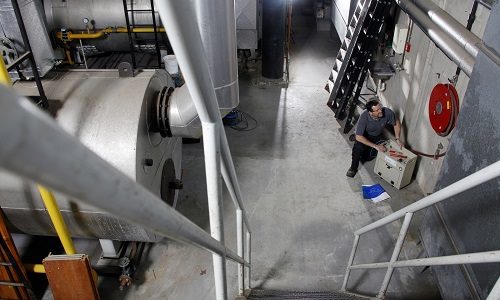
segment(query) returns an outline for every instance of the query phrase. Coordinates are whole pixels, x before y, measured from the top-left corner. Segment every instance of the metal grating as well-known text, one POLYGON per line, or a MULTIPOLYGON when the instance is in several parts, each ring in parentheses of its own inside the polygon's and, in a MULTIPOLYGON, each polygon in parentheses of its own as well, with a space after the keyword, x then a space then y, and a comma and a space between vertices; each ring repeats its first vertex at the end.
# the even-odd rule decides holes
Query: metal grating
POLYGON ((252 289, 251 294, 245 299, 252 300, 278 300, 276 299, 285 300, 290 300, 294 299, 303 300, 348 300, 365 299, 369 299, 369 298, 357 295, 350 293, 335 291, 284 291, 272 290, 252 289))

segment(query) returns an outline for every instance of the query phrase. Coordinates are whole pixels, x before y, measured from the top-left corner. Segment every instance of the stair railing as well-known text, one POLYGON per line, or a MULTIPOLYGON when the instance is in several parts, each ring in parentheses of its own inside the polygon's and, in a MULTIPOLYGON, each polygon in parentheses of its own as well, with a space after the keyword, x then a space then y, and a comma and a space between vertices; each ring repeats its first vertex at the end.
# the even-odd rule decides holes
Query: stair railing
MULTIPOLYGON (((351 270, 383 268, 387 268, 386 273, 377 296, 377 298, 384 298, 393 273, 395 268, 423 266, 451 265, 462 264, 487 263, 500 262, 500 250, 494 251, 471 253, 456 255, 425 258, 398 261, 399 255, 414 213, 451 197, 476 186, 500 176, 500 160, 490 165, 416 202, 393 213, 358 230, 354 232, 354 244, 349 259, 342 287, 342 291, 346 291, 347 285, 351 270), (398 220, 404 218, 390 261, 386 262, 359 264, 353 265, 355 255, 361 235, 398 220)), ((500 295, 500 277, 495 286, 490 293, 489 299, 498 299, 493 295, 500 295)))

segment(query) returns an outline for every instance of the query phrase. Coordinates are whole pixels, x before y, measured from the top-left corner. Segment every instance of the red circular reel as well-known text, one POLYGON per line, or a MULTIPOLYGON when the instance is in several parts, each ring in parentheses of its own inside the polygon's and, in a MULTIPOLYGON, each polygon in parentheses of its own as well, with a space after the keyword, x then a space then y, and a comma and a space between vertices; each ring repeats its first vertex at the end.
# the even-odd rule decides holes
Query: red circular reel
POLYGON ((459 100, 457 92, 453 85, 449 84, 437 84, 433 89, 429 101, 429 116, 432 128, 433 128, 439 136, 447 136, 455 126, 455 123, 458 116, 459 108, 459 100))

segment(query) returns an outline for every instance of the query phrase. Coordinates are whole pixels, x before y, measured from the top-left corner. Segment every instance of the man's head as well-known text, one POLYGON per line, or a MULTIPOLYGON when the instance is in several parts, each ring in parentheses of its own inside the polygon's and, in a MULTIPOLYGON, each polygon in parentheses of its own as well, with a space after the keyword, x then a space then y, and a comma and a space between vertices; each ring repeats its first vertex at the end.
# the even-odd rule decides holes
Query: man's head
POLYGON ((366 109, 368 110, 369 114, 372 118, 379 118, 383 117, 383 113, 382 106, 378 100, 374 99, 370 100, 365 104, 366 109))

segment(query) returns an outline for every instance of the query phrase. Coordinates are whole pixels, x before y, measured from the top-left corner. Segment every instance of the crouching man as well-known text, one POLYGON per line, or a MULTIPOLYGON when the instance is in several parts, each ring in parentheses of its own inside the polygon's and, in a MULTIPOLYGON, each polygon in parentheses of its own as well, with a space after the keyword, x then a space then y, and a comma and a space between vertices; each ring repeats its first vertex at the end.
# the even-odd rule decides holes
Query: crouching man
POLYGON ((364 157, 371 148, 383 152, 387 151, 386 147, 377 143, 383 139, 382 134, 385 127, 388 124, 393 126, 396 140, 400 147, 404 146, 400 141, 401 125, 395 114, 391 109, 382 107, 382 106, 378 100, 371 100, 366 103, 366 109, 360 116, 357 125, 355 133, 356 140, 352 152, 352 161, 351 166, 345 175, 349 177, 354 177, 357 172, 361 158, 364 157))

